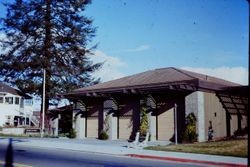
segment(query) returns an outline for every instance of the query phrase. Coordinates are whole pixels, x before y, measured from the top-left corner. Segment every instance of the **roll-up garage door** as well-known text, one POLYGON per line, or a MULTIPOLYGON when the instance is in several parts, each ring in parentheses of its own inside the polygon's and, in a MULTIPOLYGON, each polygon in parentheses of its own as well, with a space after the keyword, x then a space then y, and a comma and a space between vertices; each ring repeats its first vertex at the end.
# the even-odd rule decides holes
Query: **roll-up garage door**
POLYGON ((87 133, 87 137, 97 138, 98 136, 98 117, 87 117, 87 129, 86 127, 87 133))
POLYGON ((159 115, 158 116, 158 140, 168 141, 173 137, 174 131, 174 109, 172 109, 174 108, 170 109, 164 112, 159 115))
POLYGON ((133 126, 132 116, 121 116, 123 117, 119 117, 119 139, 129 139, 131 135, 133 126))

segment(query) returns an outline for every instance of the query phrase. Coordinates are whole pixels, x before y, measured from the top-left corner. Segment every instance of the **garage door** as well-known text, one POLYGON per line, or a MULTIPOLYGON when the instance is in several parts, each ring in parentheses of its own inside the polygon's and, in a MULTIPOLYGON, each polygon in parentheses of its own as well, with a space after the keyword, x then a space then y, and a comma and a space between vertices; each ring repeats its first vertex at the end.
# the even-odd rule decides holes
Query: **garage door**
POLYGON ((91 137, 96 138, 98 137, 98 117, 88 117, 87 120, 87 137, 91 137))
POLYGON ((130 116, 126 116, 128 117, 119 117, 119 139, 129 139, 131 135, 133 126, 132 117, 130 116))
POLYGON ((164 112, 159 115, 158 116, 158 140, 162 140, 166 141, 170 140, 171 137, 172 139, 174 132, 174 112, 173 108, 171 109, 170 109, 164 112))

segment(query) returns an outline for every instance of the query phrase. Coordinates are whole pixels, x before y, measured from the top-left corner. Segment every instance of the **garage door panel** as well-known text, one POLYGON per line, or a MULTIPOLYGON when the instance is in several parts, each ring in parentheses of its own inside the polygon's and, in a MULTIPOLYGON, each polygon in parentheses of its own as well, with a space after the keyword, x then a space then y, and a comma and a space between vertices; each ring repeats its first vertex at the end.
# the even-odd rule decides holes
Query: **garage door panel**
POLYGON ((129 139, 131 135, 133 126, 132 118, 130 117, 120 117, 119 120, 119 138, 122 139, 129 139))
POLYGON ((171 139, 169 138, 172 138, 174 134, 174 112, 173 108, 171 109, 170 109, 164 112, 159 115, 158 116, 158 140, 163 140, 167 141, 171 139))
POLYGON ((92 117, 94 118, 89 117, 88 119, 87 117, 87 137, 92 137, 97 138, 98 136, 98 118, 96 117, 92 117))

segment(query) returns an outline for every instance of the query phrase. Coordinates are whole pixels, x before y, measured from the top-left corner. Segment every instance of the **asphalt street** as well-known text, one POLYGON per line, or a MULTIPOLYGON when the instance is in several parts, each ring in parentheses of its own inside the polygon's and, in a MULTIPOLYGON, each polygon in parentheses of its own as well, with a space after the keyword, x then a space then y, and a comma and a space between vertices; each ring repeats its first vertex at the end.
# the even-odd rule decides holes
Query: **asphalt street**
MULTIPOLYGON (((123 156, 118 156, 114 155, 91 153, 78 151, 74 151, 59 149, 52 149, 36 148, 21 146, 17 146, 13 145, 13 157, 15 165, 16 166, 28 167, 32 166, 37 167, 69 167, 79 166, 84 167, 84 166, 93 167, 150 167, 148 166, 157 167, 163 166, 174 167, 184 167, 199 166, 196 164, 188 164, 172 162, 155 160, 141 159, 123 156)), ((0 165, 4 165, 7 144, 0 143, 0 165)))

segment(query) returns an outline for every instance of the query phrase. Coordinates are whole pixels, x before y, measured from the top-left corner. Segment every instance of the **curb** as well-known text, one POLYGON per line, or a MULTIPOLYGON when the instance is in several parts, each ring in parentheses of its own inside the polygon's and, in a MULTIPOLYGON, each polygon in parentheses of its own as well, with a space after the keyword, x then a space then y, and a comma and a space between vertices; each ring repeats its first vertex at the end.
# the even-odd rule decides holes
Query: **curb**
POLYGON ((238 164, 222 162, 216 162, 201 160, 184 159, 182 158, 166 157, 153 156, 147 155, 131 154, 126 154, 126 156, 128 156, 138 158, 150 159, 159 160, 172 161, 184 163, 186 162, 187 163, 193 163, 209 165, 213 166, 217 166, 232 167, 247 167, 247 164, 238 164))

